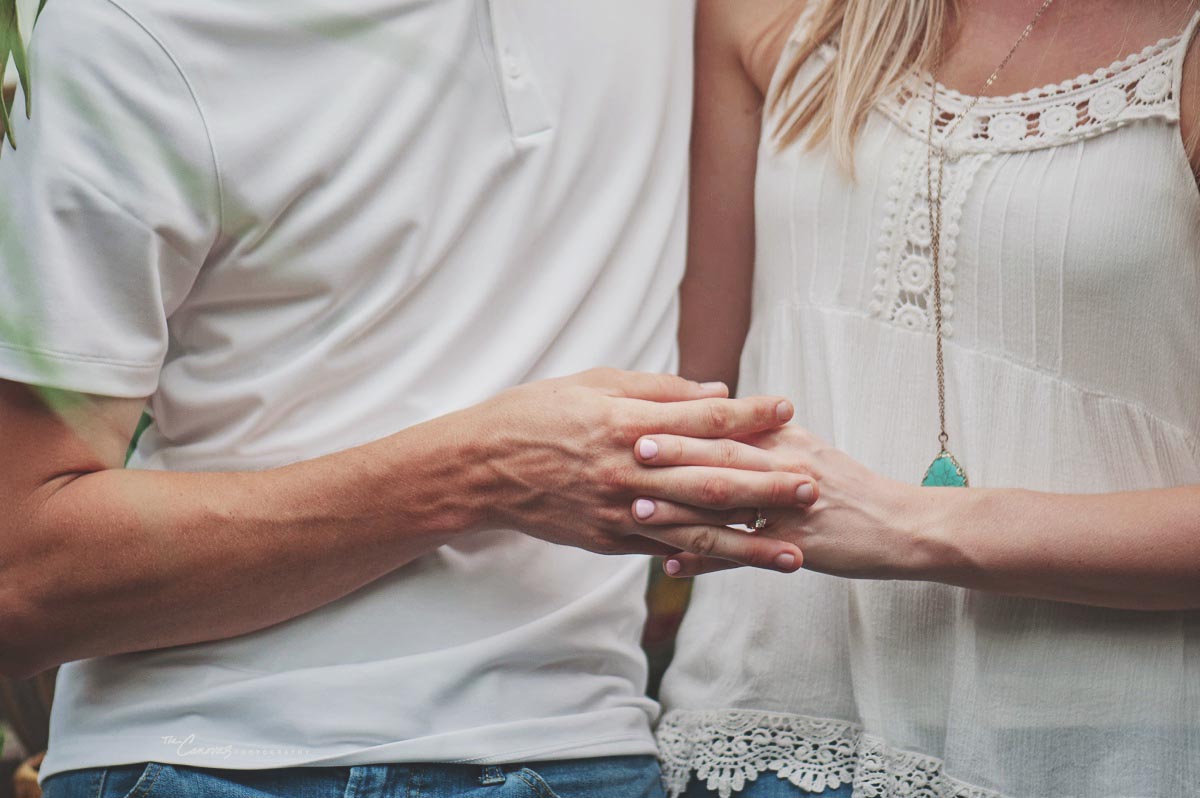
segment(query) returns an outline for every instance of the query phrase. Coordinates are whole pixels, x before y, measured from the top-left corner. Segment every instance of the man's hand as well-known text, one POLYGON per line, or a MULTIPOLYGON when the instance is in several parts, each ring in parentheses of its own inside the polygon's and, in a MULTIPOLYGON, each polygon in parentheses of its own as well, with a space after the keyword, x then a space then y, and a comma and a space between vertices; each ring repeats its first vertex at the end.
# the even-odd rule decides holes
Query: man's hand
POLYGON ((792 418, 793 406, 783 398, 728 399, 724 384, 703 385, 669 376, 602 370, 517 387, 468 411, 468 431, 477 440, 482 482, 477 500, 486 503, 480 520, 484 527, 512 528, 554 542, 607 554, 646 553, 669 555, 685 552, 788 573, 800 567, 802 554, 792 542, 747 534, 691 519, 737 507, 795 509, 812 501, 811 476, 782 469, 745 469, 704 464, 652 469, 640 467, 633 454, 633 443, 651 433, 710 440, 749 435, 777 428, 792 418), (690 516, 672 524, 644 524, 630 516, 630 508, 650 495, 689 509, 690 516))
MULTIPOLYGON (((842 576, 862 578, 900 578, 918 571, 923 555, 917 512, 928 494, 915 487, 884 478, 802 428, 792 425, 727 440, 706 440, 688 436, 655 434, 639 440, 635 447, 639 459, 648 469, 715 468, 748 469, 763 472, 789 471, 809 476, 820 496, 810 507, 768 510, 758 503, 742 506, 763 508, 769 524, 761 535, 791 542, 804 550, 807 568, 842 576)), ((636 508, 633 517, 646 526, 706 525, 714 530, 728 524, 752 524, 756 514, 752 508, 710 513, 685 506, 655 493, 649 507, 636 508)), ((733 567, 717 558, 705 558, 685 553, 669 558, 664 567, 671 576, 692 576, 733 567)))

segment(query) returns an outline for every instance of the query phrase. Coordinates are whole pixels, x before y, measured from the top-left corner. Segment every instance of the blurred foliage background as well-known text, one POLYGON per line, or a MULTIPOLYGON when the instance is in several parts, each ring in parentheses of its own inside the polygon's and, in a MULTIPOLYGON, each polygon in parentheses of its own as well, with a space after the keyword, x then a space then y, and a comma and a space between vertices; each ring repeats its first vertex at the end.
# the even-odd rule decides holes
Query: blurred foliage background
POLYGON ((667 577, 662 570, 662 561, 655 558, 647 595, 649 613, 643 636, 643 644, 649 660, 650 676, 647 693, 657 699, 662 677, 674 653, 675 638, 690 597, 692 580, 667 577))

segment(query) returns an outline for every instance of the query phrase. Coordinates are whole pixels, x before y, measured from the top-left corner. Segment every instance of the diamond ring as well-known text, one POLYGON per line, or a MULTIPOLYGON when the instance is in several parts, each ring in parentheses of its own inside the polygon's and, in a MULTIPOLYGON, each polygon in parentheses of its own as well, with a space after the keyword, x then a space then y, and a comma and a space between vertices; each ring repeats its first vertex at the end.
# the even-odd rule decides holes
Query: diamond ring
POLYGON ((761 531, 767 527, 769 522, 761 509, 756 509, 756 516, 753 525, 753 530, 757 532, 761 531))

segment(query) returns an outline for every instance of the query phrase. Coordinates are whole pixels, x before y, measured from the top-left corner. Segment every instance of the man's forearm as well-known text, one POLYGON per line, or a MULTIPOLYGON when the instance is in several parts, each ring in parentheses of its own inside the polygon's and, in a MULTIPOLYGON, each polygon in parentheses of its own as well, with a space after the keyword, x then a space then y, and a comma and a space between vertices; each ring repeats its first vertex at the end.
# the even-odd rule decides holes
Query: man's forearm
POLYGON ((11 515, 31 519, 34 529, 5 538, 36 541, 19 556, 0 563, 0 590, 7 594, 0 603, 6 610, 0 621, 1 656, 8 671, 33 672, 69 660, 227 638, 285 621, 338 599, 425 554, 479 523, 469 438, 450 415, 368 445, 289 466, 257 473, 181 473, 111 469, 63 479, 31 497, 28 512, 11 515))
POLYGON ((791 418, 791 404, 774 396, 728 401, 725 386, 704 386, 673 377, 601 370, 516 387, 475 406, 355 449, 262 473, 169 473, 113 469, 119 458, 109 424, 132 423, 127 404, 101 411, 85 402, 80 424, 59 423, 36 401, 0 395, 0 416, 13 426, 13 448, 35 463, 0 469, 0 500, 8 498, 7 515, 0 517, 0 673, 27 673, 68 660, 228 638, 280 623, 342 597, 462 534, 491 528, 515 529, 544 540, 606 554, 701 552, 747 565, 791 572, 800 565, 800 550, 786 541, 684 524, 667 529, 646 529, 628 514, 638 496, 661 496, 697 508, 800 506, 798 490, 812 479, 795 473, 709 469, 649 471, 635 467, 632 444, 649 430, 671 429, 719 439, 774 428, 791 418))

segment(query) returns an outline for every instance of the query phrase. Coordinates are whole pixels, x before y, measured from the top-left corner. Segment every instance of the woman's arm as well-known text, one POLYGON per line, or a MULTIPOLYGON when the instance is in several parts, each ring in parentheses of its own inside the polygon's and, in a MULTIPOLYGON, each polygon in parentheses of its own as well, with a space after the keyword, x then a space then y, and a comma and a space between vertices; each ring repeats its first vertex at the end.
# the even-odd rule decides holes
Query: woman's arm
POLYGON ((680 330, 681 374, 706 381, 723 381, 736 392, 740 355, 750 321, 751 282, 754 258, 754 179, 766 86, 799 3, 782 0, 703 0, 698 4, 694 120, 691 158, 690 221, 688 270, 681 290, 682 314, 680 330))
POLYGON ((912 577, 1009 594, 1100 606, 1146 610, 1200 609, 1200 486, 1095 495, 1073 495, 1002 489, 919 491, 912 521, 936 554, 912 577))
MULTIPOLYGON (((806 568, 844 577, 933 581, 1018 596, 1116 608, 1143 610, 1200 609, 1200 485, 1106 494, 1056 494, 1014 489, 925 488, 884 478, 803 429, 793 426, 733 443, 654 434, 659 452, 645 465, 728 465, 763 470, 786 468, 809 473, 817 479, 819 498, 810 510, 766 513, 771 522, 766 534, 794 543, 803 551, 806 568)), ((746 523, 748 513, 702 513, 659 501, 645 524, 746 523)), ((679 554, 673 575, 686 576, 720 569, 717 563, 679 554)))

